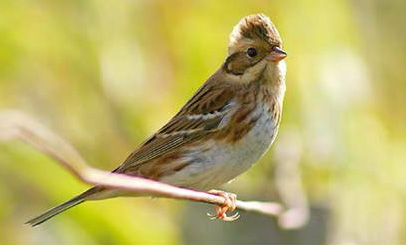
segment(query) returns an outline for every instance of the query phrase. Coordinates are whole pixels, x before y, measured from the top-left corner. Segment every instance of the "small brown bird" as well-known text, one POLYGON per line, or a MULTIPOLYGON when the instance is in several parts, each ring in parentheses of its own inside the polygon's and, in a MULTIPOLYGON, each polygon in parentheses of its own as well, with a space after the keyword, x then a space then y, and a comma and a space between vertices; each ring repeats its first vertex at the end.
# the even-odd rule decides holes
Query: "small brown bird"
MULTIPOLYGON (((125 161, 112 172, 152 179, 180 187, 208 191, 230 181, 245 171, 264 154, 274 141, 280 124, 285 87, 286 64, 283 60, 287 55, 282 49, 282 43, 279 33, 268 17, 262 14, 245 16, 234 28, 230 36, 228 56, 223 64, 198 90, 172 119, 131 153, 125 161)), ((134 193, 99 186, 95 186, 68 201, 45 212, 27 223, 35 226, 72 207, 88 200, 97 200, 121 196, 134 196, 134 193)), ((228 200, 225 205, 216 207, 217 213, 215 217, 226 221, 235 220, 238 216, 227 217, 226 212, 235 210, 235 195, 219 191, 211 192, 223 196, 228 200)))

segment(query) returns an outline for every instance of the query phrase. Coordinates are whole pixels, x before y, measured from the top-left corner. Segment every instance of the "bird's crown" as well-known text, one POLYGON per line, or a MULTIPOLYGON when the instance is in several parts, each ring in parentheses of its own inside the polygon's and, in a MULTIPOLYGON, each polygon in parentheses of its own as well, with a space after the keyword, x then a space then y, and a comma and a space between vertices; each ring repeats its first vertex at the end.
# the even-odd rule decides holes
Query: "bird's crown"
POLYGON ((229 53, 232 53, 233 49, 238 47, 240 43, 245 42, 256 41, 260 40, 272 46, 281 46, 282 41, 280 36, 275 26, 267 16, 263 14, 255 14, 243 17, 239 22, 234 28, 230 36, 229 53))

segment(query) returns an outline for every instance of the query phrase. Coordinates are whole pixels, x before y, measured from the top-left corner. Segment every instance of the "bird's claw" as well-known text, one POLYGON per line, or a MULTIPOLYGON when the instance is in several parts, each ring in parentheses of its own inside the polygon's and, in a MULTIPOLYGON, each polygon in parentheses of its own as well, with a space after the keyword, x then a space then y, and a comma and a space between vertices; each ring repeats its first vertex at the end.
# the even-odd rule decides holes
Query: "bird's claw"
POLYGON ((217 205, 215 206, 216 212, 216 214, 207 213, 211 220, 214 220, 219 219, 225 221, 233 221, 237 220, 240 216, 238 212, 231 216, 227 216, 226 212, 231 212, 235 210, 236 208, 236 195, 232 193, 228 193, 223 191, 213 190, 208 193, 220 196, 221 196, 225 198, 225 202, 221 205, 217 205))

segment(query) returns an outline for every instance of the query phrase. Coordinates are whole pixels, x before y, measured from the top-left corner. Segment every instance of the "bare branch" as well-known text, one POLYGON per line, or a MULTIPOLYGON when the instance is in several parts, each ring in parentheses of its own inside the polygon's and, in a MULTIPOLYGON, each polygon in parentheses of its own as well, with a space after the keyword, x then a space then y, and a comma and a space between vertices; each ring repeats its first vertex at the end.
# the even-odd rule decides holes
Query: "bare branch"
POLYGON ((286 132, 283 136, 279 138, 278 144, 276 148, 273 156, 276 162, 275 171, 275 182, 276 186, 279 191, 279 194, 286 208, 283 213, 279 214, 278 224, 285 229, 296 229, 301 227, 307 223, 310 217, 308 201, 302 183, 299 167, 300 160, 302 156, 302 149, 303 147, 295 134, 291 132, 286 132))
MULTIPOLYGON (((102 171, 89 166, 84 159, 73 146, 66 141, 37 122, 31 117, 19 111, 0 111, 0 140, 19 139, 27 143, 55 160, 82 181, 89 184, 98 185, 119 189, 123 189, 147 195, 214 204, 220 205, 226 202, 225 198, 207 193, 173 186, 159 182, 147 179, 102 171)), ((257 213, 269 216, 277 216, 282 213, 283 209, 278 203, 268 202, 247 202, 238 200, 236 204, 238 209, 257 213)))

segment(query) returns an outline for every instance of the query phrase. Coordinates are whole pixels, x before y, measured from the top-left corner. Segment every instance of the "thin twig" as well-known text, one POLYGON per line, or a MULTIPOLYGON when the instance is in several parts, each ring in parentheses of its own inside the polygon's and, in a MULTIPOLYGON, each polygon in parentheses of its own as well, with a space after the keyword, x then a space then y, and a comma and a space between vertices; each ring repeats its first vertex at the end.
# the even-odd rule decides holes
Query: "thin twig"
MULTIPOLYGON (((27 143, 55 160, 83 182, 94 185, 100 185, 117 189, 123 189, 146 195, 193 201, 219 205, 226 203, 225 197, 209 194, 204 192, 181 188, 148 179, 107 172, 90 167, 74 147, 66 141, 36 121, 31 117, 19 111, 0 111, 0 140, 19 139, 27 143)), ((277 216, 283 211, 282 207, 278 203, 268 202, 259 202, 253 201, 249 202, 237 200, 236 204, 237 208, 241 210, 253 212, 269 216, 277 216)))

